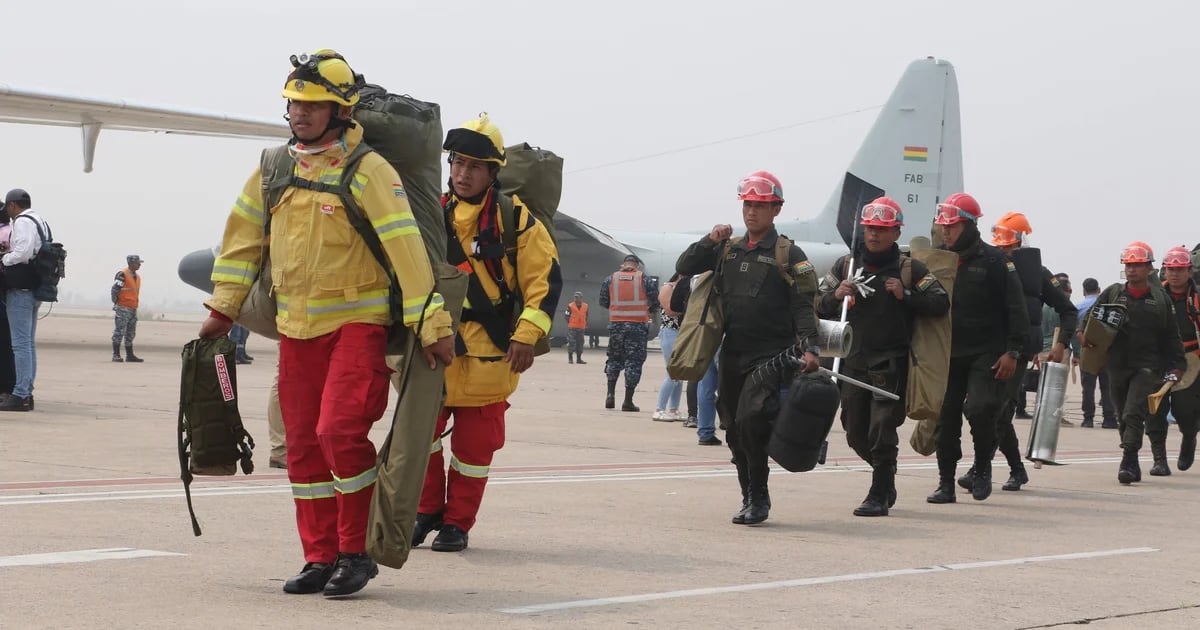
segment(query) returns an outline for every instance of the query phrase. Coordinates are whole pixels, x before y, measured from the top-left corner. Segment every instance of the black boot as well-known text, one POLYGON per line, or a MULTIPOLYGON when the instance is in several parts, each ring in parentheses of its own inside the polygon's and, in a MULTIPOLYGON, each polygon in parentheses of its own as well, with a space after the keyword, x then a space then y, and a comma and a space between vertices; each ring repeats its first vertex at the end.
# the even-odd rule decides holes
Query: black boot
POLYGON ((444 525, 441 530, 431 545, 432 551, 445 552, 457 552, 462 551, 468 547, 468 533, 457 526, 453 525, 444 525))
POLYGON ((752 485, 749 492, 749 505, 744 514, 743 524, 748 525, 754 525, 762 523, 768 518, 771 505, 768 489, 766 485, 752 485))
POLYGON ((1137 451, 1133 449, 1125 449, 1119 466, 1118 477, 1119 484, 1127 485, 1140 480, 1140 467, 1137 461, 1137 451))
POLYGON ((939 504, 956 503, 956 498, 953 477, 946 479, 941 479, 935 492, 927 497, 927 503, 939 504))
POLYGON ((1023 463, 1018 462, 1015 467, 1011 467, 1010 472, 1010 476, 1006 483, 1002 486, 1002 490, 1007 491, 1019 491, 1023 485, 1029 483, 1029 477, 1023 463))
POLYGON ((989 497, 992 491, 991 474, 991 461, 981 462, 977 460, 974 467, 976 472, 972 489, 972 496, 975 501, 983 501, 989 497))
POLYGON ((634 404, 632 399, 636 388, 630 387, 626 387, 625 392, 625 398, 621 407, 622 412, 637 412, 641 410, 634 404))
POLYGON ((616 381, 611 381, 607 383, 607 393, 605 401, 605 409, 615 409, 615 393, 616 381))
POLYGON ((885 464, 873 468, 872 485, 866 497, 860 506, 853 511, 854 516, 872 517, 888 515, 888 506, 886 502, 889 488, 894 482, 891 465, 885 464))
POLYGON ((568 356, 569 364, 573 364, 574 362, 574 355, 570 352, 568 352, 568 356))
POLYGON ((971 491, 974 485, 975 471, 975 467, 971 466, 965 474, 958 478, 957 482, 960 487, 966 490, 971 491))
POLYGON ((339 553, 337 561, 332 575, 324 588, 323 594, 327 597, 338 597, 350 595, 359 591, 366 585, 368 581, 378 575, 378 564, 365 553, 339 553))
POLYGON ((300 573, 286 581, 283 587, 284 592, 292 594, 309 594, 322 592, 334 571, 334 564, 310 563, 305 564, 300 573))
POLYGON ((587 363, 582 359, 582 357, 581 353, 576 353, 576 363, 582 365, 587 363))
POLYGON ((440 530, 443 524, 441 513, 433 514, 427 514, 418 512, 416 519, 416 523, 413 531, 411 547, 417 547, 423 543, 430 531, 440 530))
POLYGON ((1172 475, 1167 460, 1165 440, 1162 442, 1151 442, 1151 449, 1154 463, 1149 472, 1150 476, 1167 476, 1172 475))
POLYGON ((113 342, 113 351, 112 362, 123 362, 120 352, 120 346, 119 342, 113 342))
POLYGON ((731 520, 732 524, 745 524, 746 513, 749 509, 750 505, 749 482, 748 466, 743 462, 739 462, 735 456, 733 461, 737 470, 742 499, 741 508, 738 512, 734 514, 731 520))
POLYGON ((134 363, 140 363, 145 361, 138 357, 133 354, 133 348, 131 344, 125 346, 126 356, 124 361, 134 363))
POLYGON ((898 497, 898 492, 895 484, 895 480, 898 468, 896 463, 890 464, 891 472, 889 483, 887 490, 887 505, 889 508, 894 507, 898 497))
POLYGON ((1177 463, 1179 471, 1186 471, 1191 467, 1194 461, 1197 440, 1196 433, 1191 434, 1186 434, 1182 437, 1177 463))

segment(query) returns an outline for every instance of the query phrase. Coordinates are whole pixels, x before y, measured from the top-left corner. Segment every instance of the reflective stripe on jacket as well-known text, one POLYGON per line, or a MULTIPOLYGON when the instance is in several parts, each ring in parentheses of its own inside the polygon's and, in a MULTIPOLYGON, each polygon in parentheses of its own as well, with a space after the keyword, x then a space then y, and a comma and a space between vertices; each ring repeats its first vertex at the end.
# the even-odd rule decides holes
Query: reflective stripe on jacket
MULTIPOLYGON (((294 339, 308 339, 328 334, 349 323, 390 325, 392 320, 388 303, 389 279, 349 220, 338 195, 291 187, 284 191, 277 206, 271 209, 270 242, 271 280, 279 312, 276 321, 280 333, 294 339)), ((357 168, 350 190, 378 235, 399 284, 403 300, 403 323, 415 331, 423 316, 421 340, 423 347, 451 334, 450 319, 441 296, 433 292, 434 280, 424 244, 396 171, 374 151, 364 156, 357 168)), ((260 270, 264 216, 260 170, 253 172, 229 215, 220 252, 213 269, 214 294, 205 306, 234 319, 260 270)), ((341 163, 362 140, 361 125, 344 133, 342 143, 318 154, 296 154, 295 175, 307 180, 336 184, 342 176, 341 163)))
POLYGON ((643 274, 639 271, 628 272, 624 271, 619 271, 612 274, 609 289, 609 318, 611 322, 626 322, 649 323, 649 306, 643 283, 643 274))

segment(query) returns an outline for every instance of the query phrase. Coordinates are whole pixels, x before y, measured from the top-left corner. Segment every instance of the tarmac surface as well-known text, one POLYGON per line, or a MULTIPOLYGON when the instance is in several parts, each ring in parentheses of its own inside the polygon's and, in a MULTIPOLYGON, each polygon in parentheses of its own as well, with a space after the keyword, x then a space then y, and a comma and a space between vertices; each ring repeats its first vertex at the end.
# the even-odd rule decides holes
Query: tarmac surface
MULTIPOLYGON (((507 445, 499 454, 469 550, 457 555, 416 548, 402 571, 385 568, 356 598, 338 601, 284 594, 280 587, 303 564, 286 475, 267 467, 266 399, 275 363, 274 343, 252 337, 253 366, 239 366, 241 412, 258 445, 254 475, 201 479, 192 486, 203 537, 193 537, 182 494, 175 443, 180 347, 195 335, 198 323, 141 322, 136 347, 145 364, 110 363, 111 319, 51 316, 39 323, 36 412, 0 415, 0 628, 382 628, 439 626, 505 628, 1055 628, 1087 623, 1098 628, 1199 628, 1200 468, 1123 487, 1116 480, 1119 451, 1115 430, 1062 428, 1057 467, 1029 468, 1031 483, 1019 492, 1001 492, 1007 466, 996 460, 994 495, 981 503, 959 490, 957 505, 930 505, 923 499, 936 487, 936 463, 907 447, 911 421, 903 426, 897 503, 886 519, 851 516, 870 484, 870 472, 848 448, 836 423, 827 464, 808 474, 773 473, 771 518, 760 528, 729 524, 740 499, 727 448, 697 446, 694 431, 649 419, 664 372, 661 354, 650 354, 637 400, 642 412, 604 411, 603 350, 586 351, 587 365, 567 365, 563 349, 540 358, 523 380, 508 416, 507 445)), ((1173 470, 1180 436, 1172 427, 1168 445, 1173 470)), ((1069 417, 1079 423, 1077 388, 1068 403, 1069 417)), ((371 437, 381 441, 387 429, 381 421, 371 437)), ((1150 468, 1148 445, 1141 454, 1144 473, 1150 468)), ((1017 421, 1023 447, 1029 422, 1017 421)))

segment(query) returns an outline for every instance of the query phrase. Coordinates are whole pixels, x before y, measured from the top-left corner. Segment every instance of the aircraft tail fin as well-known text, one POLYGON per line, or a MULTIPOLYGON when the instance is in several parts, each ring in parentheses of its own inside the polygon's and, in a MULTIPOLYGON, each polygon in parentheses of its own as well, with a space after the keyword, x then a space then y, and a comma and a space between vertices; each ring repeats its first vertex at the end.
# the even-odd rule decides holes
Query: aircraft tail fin
POLYGON ((899 203, 904 213, 906 230, 905 243, 912 237, 928 235, 940 199, 963 190, 961 133, 957 82, 953 66, 947 61, 929 58, 911 62, 881 111, 821 214, 791 229, 795 238, 827 242, 841 241, 850 247, 858 225, 858 214, 864 205, 879 196, 889 196, 899 203))

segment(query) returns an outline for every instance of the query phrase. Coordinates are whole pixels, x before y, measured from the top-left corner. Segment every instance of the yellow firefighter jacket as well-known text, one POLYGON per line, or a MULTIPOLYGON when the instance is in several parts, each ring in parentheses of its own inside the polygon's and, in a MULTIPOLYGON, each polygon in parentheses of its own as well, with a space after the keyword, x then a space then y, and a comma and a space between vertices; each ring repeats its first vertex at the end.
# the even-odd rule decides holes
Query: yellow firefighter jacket
MULTIPOLYGON (((504 276, 510 292, 520 286, 524 306, 510 340, 531 345, 549 333, 561 290, 561 277, 556 246, 545 227, 533 218, 518 198, 513 196, 513 204, 517 212, 515 224, 519 233, 517 240, 517 270, 513 269, 506 255, 502 260, 504 276)), ((517 387, 519 375, 511 372, 509 363, 504 360, 506 353, 493 343, 479 322, 463 321, 458 330, 466 348, 465 356, 457 356, 446 372, 447 406, 482 406, 506 400, 517 387)), ((468 247, 475 242, 482 206, 457 199, 451 223, 459 242, 468 247)), ((473 273, 494 303, 499 303, 501 296, 499 288, 488 273, 483 261, 471 257, 472 251, 467 254, 473 273)))
MULTIPOLYGON (((328 334, 349 323, 390 325, 389 279, 349 220, 338 195, 288 187, 271 213, 269 253, 273 288, 278 309, 276 321, 280 334, 294 339, 308 339, 328 334)), ((415 331, 423 314, 425 320, 421 330, 422 347, 451 334, 451 320, 441 295, 433 293, 434 280, 426 250, 397 173, 381 156, 372 152, 363 158, 357 168, 351 190, 380 239, 397 278, 403 298, 403 323, 415 331)), ((231 319, 235 317, 258 273, 261 262, 264 215, 260 170, 256 170, 246 183, 228 218, 220 251, 211 276, 215 286, 213 296, 205 305, 231 319)), ((361 126, 345 132, 341 143, 317 154, 294 153, 295 175, 304 179, 336 184, 342 175, 341 163, 362 140, 361 126)))

